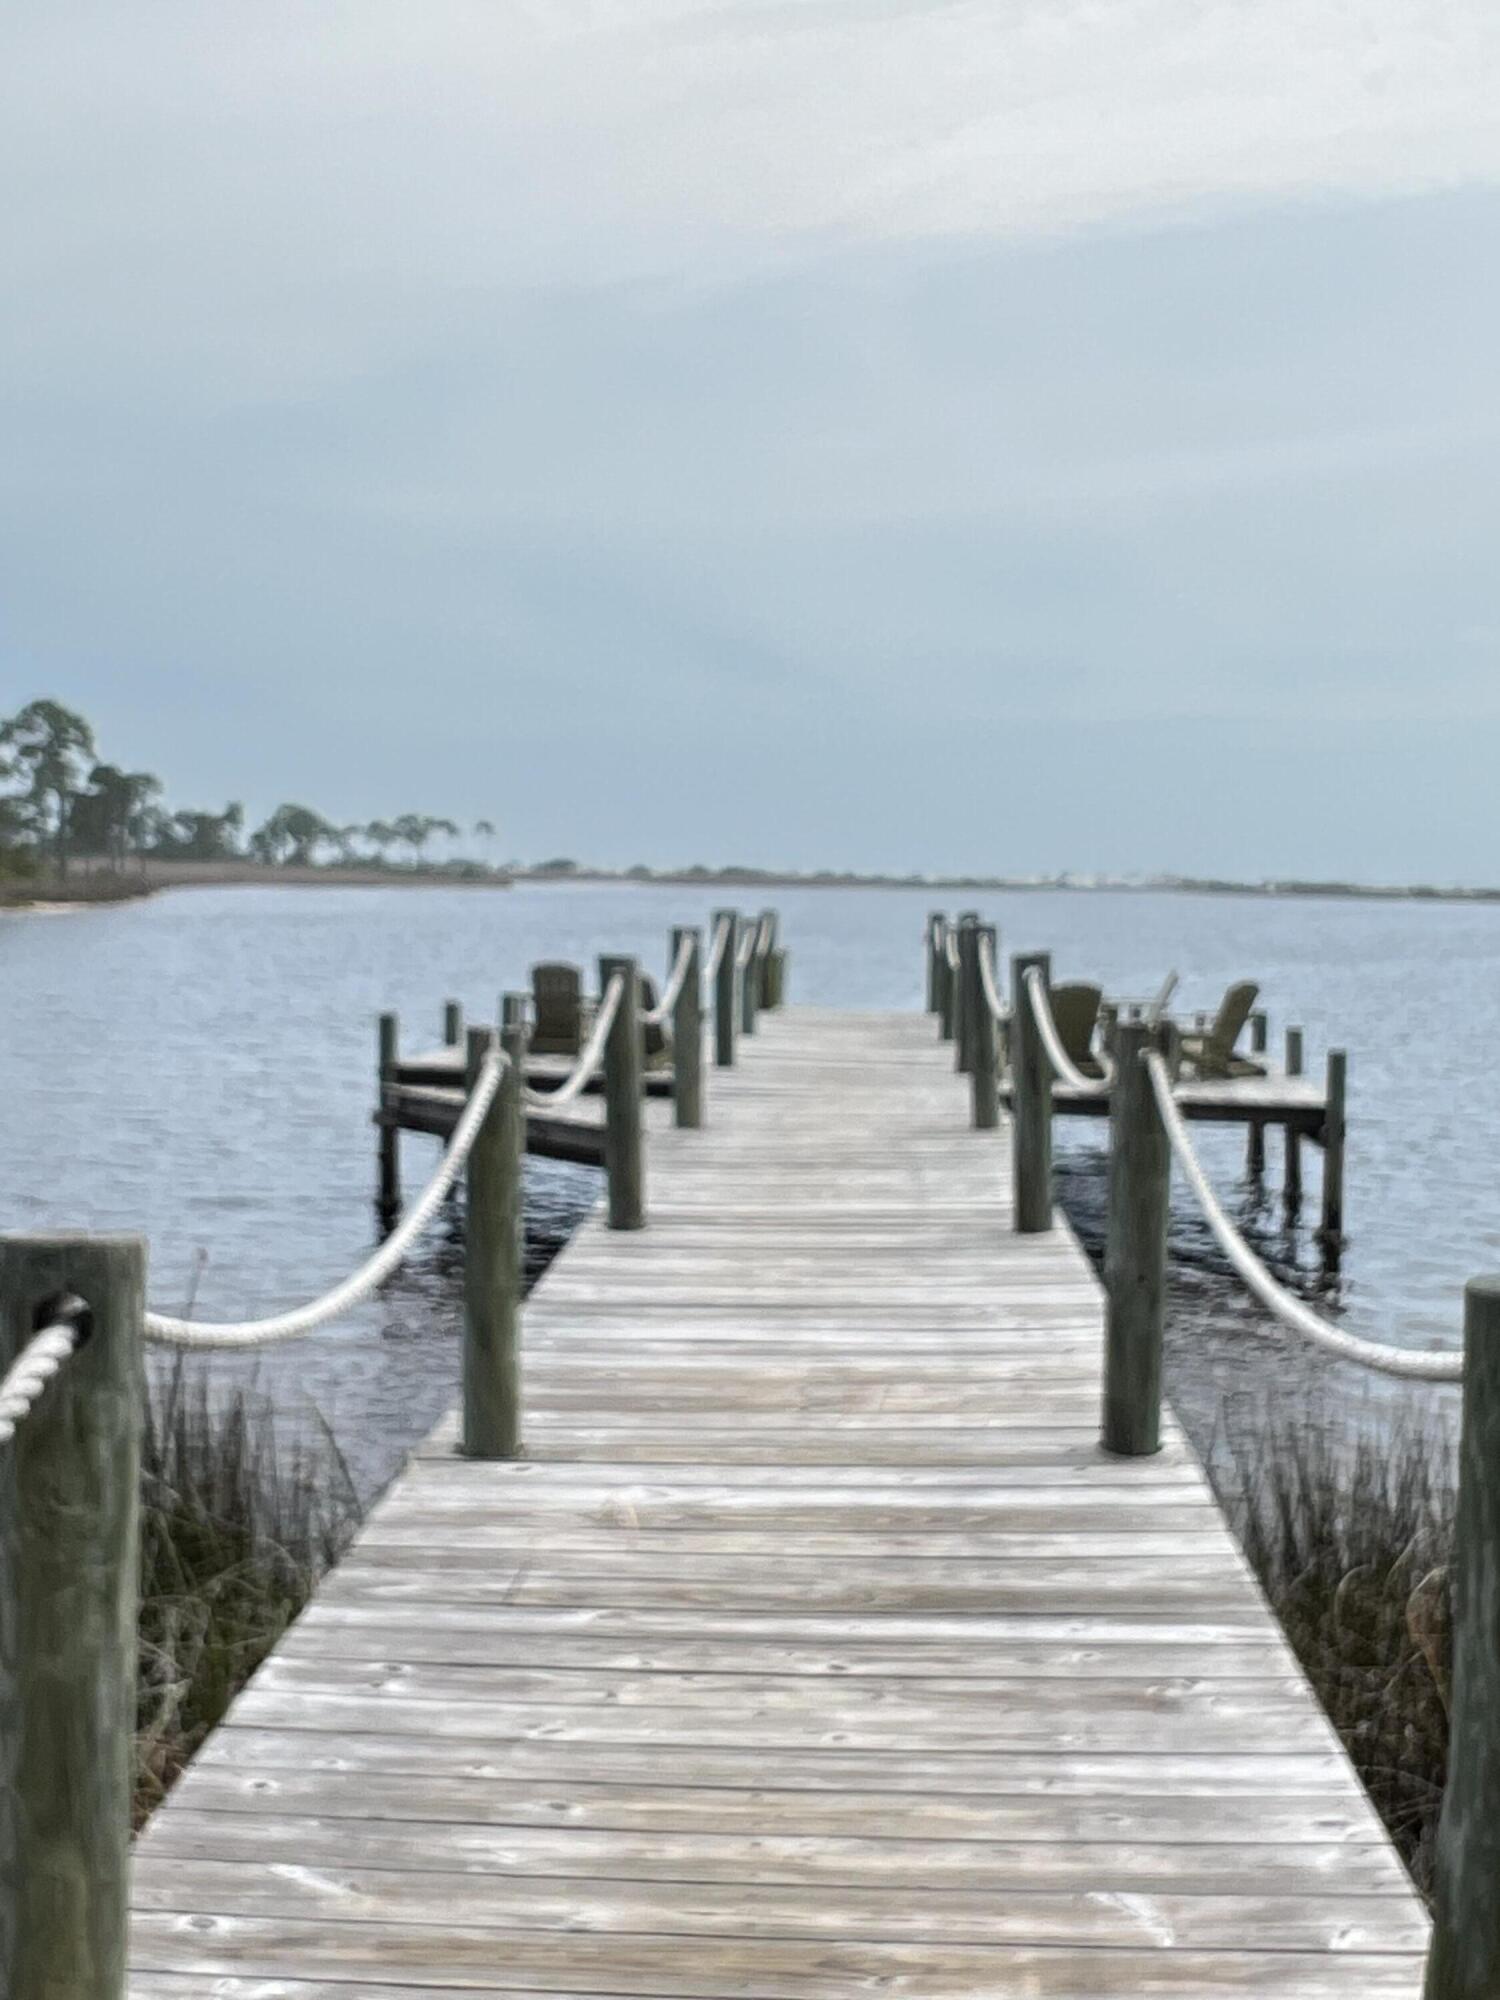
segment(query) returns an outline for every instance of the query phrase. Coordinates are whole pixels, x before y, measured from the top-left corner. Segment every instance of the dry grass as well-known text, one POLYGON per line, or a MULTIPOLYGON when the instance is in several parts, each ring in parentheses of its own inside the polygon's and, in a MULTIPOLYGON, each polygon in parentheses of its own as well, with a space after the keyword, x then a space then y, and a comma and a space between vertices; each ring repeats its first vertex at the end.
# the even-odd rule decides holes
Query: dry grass
POLYGON ((267 1399, 251 1386, 216 1393, 205 1375, 180 1367, 150 1393, 144 1442, 138 1723, 135 1799, 137 1825, 156 1807, 236 1693, 277 1642, 353 1532, 359 1509, 347 1468, 326 1433, 288 1440, 267 1399))
POLYGON ((1419 1888, 1430 1897, 1434 1843, 1446 1772, 1451 1654, 1447 1563, 1453 1532, 1450 1440, 1422 1428, 1346 1438, 1314 1410, 1282 1411, 1273 1407, 1252 1421, 1240 1410, 1229 1413, 1215 1476, 1236 1531, 1283 1627, 1419 1888))

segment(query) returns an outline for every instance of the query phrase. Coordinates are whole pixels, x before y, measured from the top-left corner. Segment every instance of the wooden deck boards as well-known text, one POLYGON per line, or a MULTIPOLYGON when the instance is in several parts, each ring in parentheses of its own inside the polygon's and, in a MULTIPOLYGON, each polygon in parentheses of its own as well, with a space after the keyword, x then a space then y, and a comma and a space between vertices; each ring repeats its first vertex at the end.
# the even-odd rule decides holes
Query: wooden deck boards
POLYGON ((455 1995, 678 1996, 678 2000, 848 2000, 852 1994, 1415 2000, 1426 1927, 1419 1905, 1174 1426, 1157 1458, 1110 1461, 1097 1449, 1101 1297, 1070 1233, 1018 1240, 1007 1229, 1008 1144, 967 1128, 964 1092, 921 1019, 791 1012, 764 1019, 735 1072, 711 1074, 708 1129, 652 1131, 646 1231, 613 1236, 593 1218, 548 1273, 527 1311, 527 1460, 507 1467, 456 1460, 451 1419, 422 1448, 141 1841, 132 2000, 438 2000, 455 1995))

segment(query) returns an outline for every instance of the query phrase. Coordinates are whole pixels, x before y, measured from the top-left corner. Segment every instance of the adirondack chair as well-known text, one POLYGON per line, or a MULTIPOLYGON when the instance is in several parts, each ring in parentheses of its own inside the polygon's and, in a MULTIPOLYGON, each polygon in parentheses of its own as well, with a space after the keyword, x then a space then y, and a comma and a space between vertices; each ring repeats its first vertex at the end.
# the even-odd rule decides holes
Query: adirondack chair
POLYGON ((1101 986, 1084 982, 1069 982, 1050 987, 1051 1011, 1063 1049, 1076 1068, 1086 1076, 1103 1079, 1105 1072, 1093 1049, 1093 1040, 1102 998, 1101 986))
POLYGON ((1259 989, 1255 982, 1241 981, 1229 986, 1211 1024, 1203 1031, 1183 1035, 1181 1042, 1182 1061, 1202 1078, 1225 1079, 1265 1075, 1265 1066, 1235 1052, 1235 1044, 1249 1021, 1259 989))
POLYGON ((535 965, 532 970, 532 989, 534 1024, 530 1046, 534 1053, 544 1055, 574 1055, 580 1051, 585 1034, 588 1009, 584 1000, 579 969, 571 963, 551 962, 535 965))

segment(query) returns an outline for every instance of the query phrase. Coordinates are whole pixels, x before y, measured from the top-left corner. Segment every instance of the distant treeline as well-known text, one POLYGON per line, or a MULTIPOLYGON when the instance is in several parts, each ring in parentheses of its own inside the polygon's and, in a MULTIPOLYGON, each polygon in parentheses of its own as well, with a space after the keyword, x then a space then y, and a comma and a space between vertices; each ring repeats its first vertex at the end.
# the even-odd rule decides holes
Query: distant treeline
MULTIPOLYGON (((232 801, 219 810, 165 805, 163 781, 153 772, 127 771, 99 757, 92 726, 83 716, 55 701, 39 698, 0 722, 0 864, 13 874, 35 874, 49 868, 65 880, 71 859, 102 860, 120 872, 145 857, 210 863, 246 859, 271 866, 427 864, 430 845, 439 835, 455 841, 467 830, 481 846, 487 869, 496 827, 483 818, 466 830, 450 819, 415 812, 361 824, 335 824, 314 809, 295 802, 280 804, 260 826, 248 829, 242 804, 232 801)), ((479 864, 452 862, 447 866, 476 868, 479 864)))

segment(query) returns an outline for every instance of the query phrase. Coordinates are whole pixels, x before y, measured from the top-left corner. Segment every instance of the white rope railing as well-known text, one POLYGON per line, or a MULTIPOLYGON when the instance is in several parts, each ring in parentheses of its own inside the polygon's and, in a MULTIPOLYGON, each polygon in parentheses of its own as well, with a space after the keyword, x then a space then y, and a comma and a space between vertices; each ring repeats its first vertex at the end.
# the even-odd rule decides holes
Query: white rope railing
POLYGON ((1034 1019, 1048 1057, 1058 1078, 1071 1088, 1092 1092, 1108 1086, 1113 1081, 1113 1066, 1106 1057, 1099 1057, 1102 1072, 1101 1076, 1089 1076, 1073 1063, 1062 1043, 1051 1008, 1047 989, 1039 967, 1033 966, 1025 974, 1025 984, 1034 1019))
POLYGON ((1282 1323, 1333 1354, 1393 1376, 1451 1383, 1463 1379, 1463 1356, 1460 1350, 1417 1350, 1366 1340, 1332 1325, 1294 1295, 1272 1275, 1224 1211, 1200 1163, 1175 1099, 1168 1065, 1158 1052, 1148 1051, 1145 1060, 1162 1120, 1173 1152, 1224 1255, 1250 1290, 1282 1323))
POLYGON ((494 1050, 484 1058, 439 1166, 423 1193, 378 1250, 348 1278, 304 1306, 259 1320, 240 1322, 196 1322, 148 1312, 144 1320, 145 1337, 152 1343, 192 1349, 249 1349, 303 1335, 343 1315, 364 1300, 400 1265, 414 1241, 434 1218, 462 1168, 499 1085, 508 1059, 494 1050))
POLYGON ((624 994, 624 974, 617 972, 611 976, 602 996, 589 1035, 565 1080, 555 1089, 537 1089, 527 1086, 524 1091, 524 1100, 529 1107, 550 1110, 566 1105, 578 1097, 597 1073, 602 1062, 606 1043, 624 994))
POLYGON ((75 1351, 79 1337, 78 1326, 59 1320, 38 1331, 23 1349, 0 1380, 0 1444, 12 1441, 19 1425, 28 1416, 45 1388, 75 1351))
POLYGON ((980 938, 978 954, 978 965, 981 990, 984 1000, 997 1024, 1002 1026, 1009 1018, 1009 1009, 998 989, 993 944, 989 935, 985 934, 980 938))
POLYGON ((656 1007, 644 1012, 643 1019, 647 1025, 659 1026, 669 1021, 674 1013, 686 980, 695 941, 690 932, 682 938, 666 986, 656 1007))

